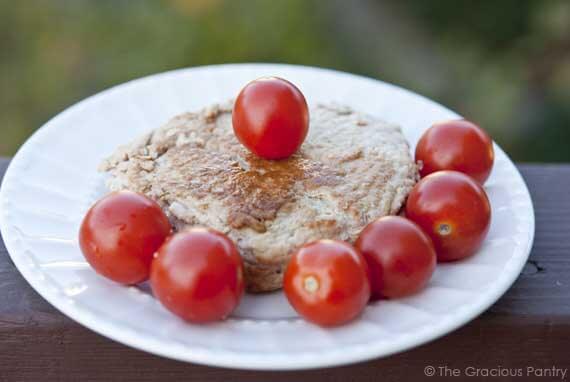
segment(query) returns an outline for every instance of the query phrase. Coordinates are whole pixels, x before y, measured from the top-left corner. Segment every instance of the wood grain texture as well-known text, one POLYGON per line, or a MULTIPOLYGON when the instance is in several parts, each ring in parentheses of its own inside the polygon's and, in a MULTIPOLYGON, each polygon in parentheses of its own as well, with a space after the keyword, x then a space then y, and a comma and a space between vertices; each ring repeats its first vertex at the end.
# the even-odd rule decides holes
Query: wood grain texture
MULTIPOLYGON (((501 368, 553 367, 570 368, 570 197, 570 165, 520 165, 520 169, 529 187, 534 202, 536 217, 536 238, 530 258, 523 272, 512 288, 484 314, 462 328, 444 337, 410 351, 387 358, 344 367, 321 370, 293 372, 265 372, 243 371, 215 368, 177 362, 140 352, 102 337, 66 318, 41 298, 19 275, 0 240, 0 380, 13 381, 18 380, 109 381, 113 380, 130 381, 282 381, 313 380, 341 381, 416 380, 423 379, 426 365, 455 367, 463 370, 469 366, 481 368, 501 368)), ((0 159, 0 174, 4 173, 8 161, 0 159)))

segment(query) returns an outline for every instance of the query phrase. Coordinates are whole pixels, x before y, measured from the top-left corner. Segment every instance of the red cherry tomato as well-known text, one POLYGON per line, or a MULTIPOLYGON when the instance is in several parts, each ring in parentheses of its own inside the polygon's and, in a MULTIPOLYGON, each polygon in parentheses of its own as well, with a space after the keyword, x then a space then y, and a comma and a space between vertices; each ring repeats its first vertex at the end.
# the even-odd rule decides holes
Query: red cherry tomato
POLYGON ((197 227, 176 234, 167 240, 157 253, 151 267, 151 282, 153 293, 165 307, 178 316, 188 321, 201 323, 224 319, 233 311, 238 304, 244 292, 243 269, 242 260, 234 243, 225 235, 215 230, 197 227))
POLYGON ((100 200, 88 211, 81 225, 79 237, 80 247, 88 263, 100 274, 114 281, 125 284, 133 284, 141 282, 148 278, 153 255, 171 232, 171 227, 167 218, 159 206, 152 200, 142 195, 128 191, 121 191, 107 196, 100 200))
POLYGON ((370 288, 367 273, 367 265, 363 256, 352 246, 344 242, 328 240, 319 240, 305 245, 296 252, 290 261, 284 277, 284 291, 293 308, 303 317, 309 321, 324 326, 340 325, 358 316, 364 308, 370 297, 370 288))
POLYGON ((441 171, 429 175, 418 182, 409 194, 406 206, 406 216, 417 224, 432 238, 439 261, 450 261, 465 258, 475 253, 482 243, 489 229, 491 218, 491 208, 486 194, 481 185, 465 174, 454 171, 441 171))
POLYGON ((307 104, 303 95, 298 88, 289 82, 279 78, 270 77, 258 79, 249 83, 242 89, 237 98, 234 107, 232 117, 234 132, 240 142, 252 152, 262 158, 274 160, 287 158, 297 151, 303 142, 307 134, 309 125, 309 114, 307 104))
POLYGON ((371 223, 362 231, 354 246, 366 257, 369 268, 370 281, 373 299, 384 297, 393 298, 400 297, 415 293, 425 286, 434 272, 436 263, 436 253, 430 238, 414 223, 404 218, 396 216, 386 216, 371 223))
POLYGON ((494 153, 492 141, 485 131, 473 123, 465 120, 453 120, 435 124, 423 134, 416 147, 415 156, 416 161, 420 161, 424 164, 420 171, 422 177, 434 172, 444 170, 453 170, 467 174, 482 184, 488 179, 494 160, 494 153))

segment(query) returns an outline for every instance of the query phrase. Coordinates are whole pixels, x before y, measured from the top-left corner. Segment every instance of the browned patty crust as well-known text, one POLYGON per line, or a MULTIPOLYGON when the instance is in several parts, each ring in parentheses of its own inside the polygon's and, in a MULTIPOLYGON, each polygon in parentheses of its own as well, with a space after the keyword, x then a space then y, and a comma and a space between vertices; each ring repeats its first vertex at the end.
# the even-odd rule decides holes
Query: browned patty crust
POLYGON ((398 127, 336 105, 320 105, 312 109, 309 136, 297 154, 283 161, 269 161, 256 157, 240 145, 233 133, 231 122, 231 103, 209 107, 195 113, 186 113, 174 118, 162 127, 121 148, 101 164, 101 169, 111 174, 108 184, 112 190, 128 189, 145 194, 159 203, 177 229, 193 225, 209 226, 228 234, 236 243, 245 262, 247 289, 255 292, 276 290, 281 287, 284 268, 292 252, 304 243, 321 238, 329 238, 353 241, 364 226, 377 217, 397 213, 417 179, 417 168, 410 155, 408 145, 398 127))

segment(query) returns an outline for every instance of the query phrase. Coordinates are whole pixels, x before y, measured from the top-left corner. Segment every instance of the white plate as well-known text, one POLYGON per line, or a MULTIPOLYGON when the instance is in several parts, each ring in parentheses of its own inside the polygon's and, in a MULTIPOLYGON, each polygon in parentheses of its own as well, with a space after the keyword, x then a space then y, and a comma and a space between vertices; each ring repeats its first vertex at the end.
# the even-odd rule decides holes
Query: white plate
POLYGON ((85 262, 77 244, 78 227, 87 208, 104 193, 103 177, 96 172, 97 164, 119 145, 166 122, 171 116, 234 97, 245 83, 260 76, 275 75, 287 78, 300 87, 310 103, 335 101, 401 125, 410 143, 415 143, 423 131, 435 121, 458 117, 455 113, 421 96, 382 82, 349 74, 315 68, 283 65, 245 64, 203 67, 173 71, 136 80, 110 89, 76 104, 49 121, 26 142, 14 158, 6 174, 0 193, 0 227, 7 248, 18 269, 35 290, 63 313, 85 326, 107 337, 142 350, 180 360, 227 367, 257 369, 294 369, 333 366, 385 356, 411 348, 446 334, 473 319, 497 300, 516 279, 528 257, 534 235, 534 213, 528 191, 519 173, 504 152, 497 145, 494 170, 486 186, 491 201, 493 218, 489 236, 479 253, 466 261, 438 266, 434 277, 424 291, 412 297, 370 304, 361 318, 350 324, 336 329, 323 329, 307 323, 297 317, 280 292, 263 296, 246 296, 233 317, 223 322, 202 326, 186 324, 162 308, 145 287, 121 287, 96 275, 85 262))

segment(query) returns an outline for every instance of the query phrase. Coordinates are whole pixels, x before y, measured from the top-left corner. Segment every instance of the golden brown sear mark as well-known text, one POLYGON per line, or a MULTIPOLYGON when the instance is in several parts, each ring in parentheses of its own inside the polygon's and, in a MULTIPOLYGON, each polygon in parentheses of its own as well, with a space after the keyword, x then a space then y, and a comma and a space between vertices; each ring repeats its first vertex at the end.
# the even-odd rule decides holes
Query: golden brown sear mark
POLYGON ((247 227, 261 233, 266 231, 265 221, 274 219, 282 206, 294 200, 301 191, 326 186, 334 186, 341 181, 340 175, 325 164, 306 158, 300 153, 282 161, 272 161, 261 159, 244 150, 237 155, 214 153, 195 146, 186 145, 172 148, 164 155, 180 170, 181 178, 171 185, 173 192, 190 193, 198 199, 210 195, 220 200, 229 208, 228 223, 231 227, 237 229, 247 227))

